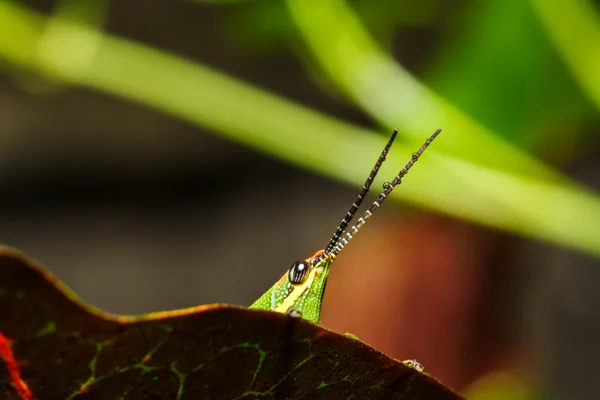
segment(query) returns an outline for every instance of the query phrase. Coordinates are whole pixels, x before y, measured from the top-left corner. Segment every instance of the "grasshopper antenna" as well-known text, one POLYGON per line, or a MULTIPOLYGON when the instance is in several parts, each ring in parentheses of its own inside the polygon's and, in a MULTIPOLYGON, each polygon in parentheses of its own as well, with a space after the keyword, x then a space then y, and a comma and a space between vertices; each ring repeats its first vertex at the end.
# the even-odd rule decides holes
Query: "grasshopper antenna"
POLYGON ((381 166, 385 160, 390 148, 396 137, 399 129, 395 129, 388 142, 378 159, 370 174, 364 184, 362 189, 354 202, 334 233, 324 251, 324 255, 329 254, 333 249, 340 239, 346 228, 352 220, 354 216, 369 190, 371 185, 381 166))
POLYGON ((393 181, 388 184, 384 185, 385 189, 379 196, 376 201, 372 204, 345 235, 343 238, 336 243, 333 249, 329 254, 326 249, 323 257, 327 257, 328 255, 333 259, 338 255, 348 242, 366 221, 385 200, 396 186, 400 184, 402 179, 408 172, 431 143, 439 134, 443 129, 438 129, 430 136, 417 152, 413 153, 410 161, 406 165, 398 174, 393 181))

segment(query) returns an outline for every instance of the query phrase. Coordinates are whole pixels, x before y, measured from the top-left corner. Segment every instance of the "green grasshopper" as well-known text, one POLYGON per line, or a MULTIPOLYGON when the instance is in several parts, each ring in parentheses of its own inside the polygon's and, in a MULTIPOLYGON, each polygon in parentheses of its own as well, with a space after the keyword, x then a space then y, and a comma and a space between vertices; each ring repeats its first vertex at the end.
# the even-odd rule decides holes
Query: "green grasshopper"
POLYGON ((294 262, 289 269, 272 287, 250 306, 250 308, 285 313, 292 316, 302 318, 318 324, 320 320, 321 306, 329 270, 334 260, 358 230, 383 202, 403 178, 429 145, 441 131, 441 128, 435 131, 417 152, 413 153, 412 158, 393 180, 384 184, 384 190, 375 201, 349 230, 345 231, 368 192, 372 183, 387 155, 392 144, 398 133, 396 128, 377 161, 358 196, 337 228, 326 247, 307 259, 294 262))

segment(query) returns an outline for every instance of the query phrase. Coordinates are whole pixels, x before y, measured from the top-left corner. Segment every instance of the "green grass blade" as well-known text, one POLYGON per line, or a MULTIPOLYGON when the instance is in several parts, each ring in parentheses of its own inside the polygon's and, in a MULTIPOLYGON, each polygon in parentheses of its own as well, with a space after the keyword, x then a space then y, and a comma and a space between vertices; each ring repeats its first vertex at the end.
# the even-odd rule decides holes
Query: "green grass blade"
POLYGON ((551 169, 518 148, 511 145, 449 103, 413 77, 375 43, 356 15, 344 0, 286 0, 292 15, 314 56, 327 76, 337 87, 382 124, 390 129, 397 126, 407 135, 414 137, 440 126, 453 132, 454 136, 443 143, 436 144, 438 148, 448 154, 467 159, 483 166, 505 170, 540 178, 558 179, 551 169))
MULTIPOLYGON (((83 26, 56 19, 51 21, 16 4, 0 3, 0 58, 24 68, 146 105, 194 124, 206 127, 227 138, 323 175, 354 185, 362 183, 366 171, 370 171, 373 155, 379 154, 385 139, 365 130, 314 111, 188 60, 83 26)), ((440 152, 441 144, 460 140, 460 132, 447 129, 410 174, 410 184, 404 185, 392 197, 472 221, 581 250, 600 256, 600 197, 561 178, 555 182, 534 178, 524 170, 522 174, 504 172, 495 168, 485 167, 440 152)), ((416 146, 397 143, 379 175, 392 177, 402 167, 416 146)), ((421 142, 433 129, 421 128, 413 133, 421 142)))
POLYGON ((556 0, 552 1, 532 0, 530 2, 554 44, 580 86, 600 110, 600 17, 592 2, 585 0, 556 0))

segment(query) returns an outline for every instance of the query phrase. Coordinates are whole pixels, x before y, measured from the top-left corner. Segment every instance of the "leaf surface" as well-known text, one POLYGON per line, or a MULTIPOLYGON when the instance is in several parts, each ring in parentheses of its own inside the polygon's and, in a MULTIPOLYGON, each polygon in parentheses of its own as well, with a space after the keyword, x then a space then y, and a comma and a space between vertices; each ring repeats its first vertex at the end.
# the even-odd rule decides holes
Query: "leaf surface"
POLYGON ((217 304, 134 317, 109 315, 85 304, 47 271, 15 250, 0 246, 0 399, 78 400, 145 399, 427 399, 454 400, 460 397, 428 375, 414 370, 360 342, 299 319, 282 314, 217 304))

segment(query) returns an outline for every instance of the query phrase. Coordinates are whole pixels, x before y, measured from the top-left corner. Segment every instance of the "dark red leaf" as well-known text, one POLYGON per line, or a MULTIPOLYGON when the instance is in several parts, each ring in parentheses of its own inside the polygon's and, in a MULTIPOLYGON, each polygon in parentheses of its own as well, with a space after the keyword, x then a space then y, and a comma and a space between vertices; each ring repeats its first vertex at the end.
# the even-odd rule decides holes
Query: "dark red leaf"
POLYGON ((424 399, 456 400, 461 398, 434 379, 380 353, 365 344, 301 320, 276 313, 257 311, 226 305, 210 305, 137 317, 110 316, 85 304, 48 272, 14 250, 0 247, 0 399, 75 400, 194 399, 424 399))

